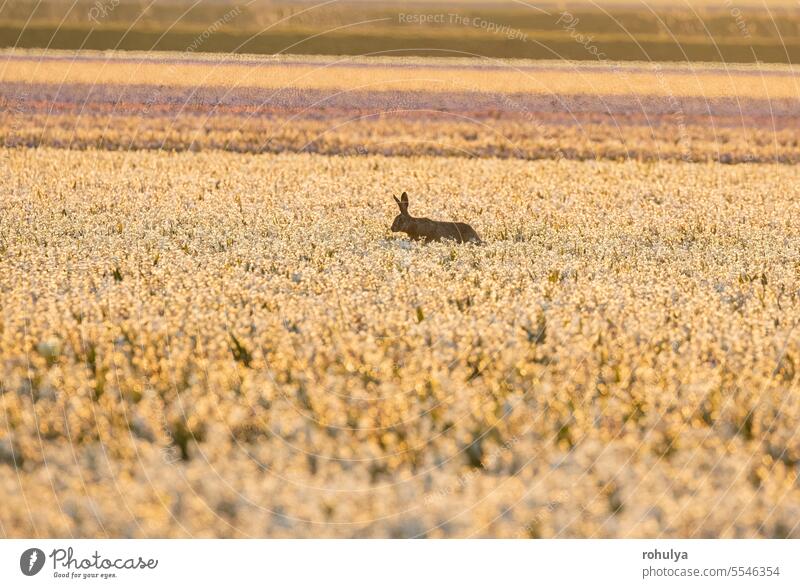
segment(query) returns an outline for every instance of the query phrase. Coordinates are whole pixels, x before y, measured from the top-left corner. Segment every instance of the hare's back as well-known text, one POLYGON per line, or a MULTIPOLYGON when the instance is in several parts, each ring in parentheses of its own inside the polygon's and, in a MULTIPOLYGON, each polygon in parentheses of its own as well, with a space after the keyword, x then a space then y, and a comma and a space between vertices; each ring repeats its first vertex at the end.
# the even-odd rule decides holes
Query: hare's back
POLYGON ((454 237, 458 240, 464 242, 474 241, 481 242, 479 235, 477 233, 469 224, 461 222, 452 223, 455 225, 455 233, 454 237))

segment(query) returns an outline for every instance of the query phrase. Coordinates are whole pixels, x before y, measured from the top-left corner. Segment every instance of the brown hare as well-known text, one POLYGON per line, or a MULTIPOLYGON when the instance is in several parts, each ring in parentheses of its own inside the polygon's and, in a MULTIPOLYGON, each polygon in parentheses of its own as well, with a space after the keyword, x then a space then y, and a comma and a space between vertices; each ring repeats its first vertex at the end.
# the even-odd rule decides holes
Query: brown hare
POLYGON ((468 224, 460 222, 436 221, 422 217, 412 217, 408 212, 409 201, 407 193, 403 192, 400 199, 393 197, 400 209, 400 214, 396 216, 391 227, 391 232, 404 232, 413 240, 422 240, 426 242, 437 241, 444 239, 452 239, 459 243, 472 243, 481 244, 482 241, 475 230, 468 224))

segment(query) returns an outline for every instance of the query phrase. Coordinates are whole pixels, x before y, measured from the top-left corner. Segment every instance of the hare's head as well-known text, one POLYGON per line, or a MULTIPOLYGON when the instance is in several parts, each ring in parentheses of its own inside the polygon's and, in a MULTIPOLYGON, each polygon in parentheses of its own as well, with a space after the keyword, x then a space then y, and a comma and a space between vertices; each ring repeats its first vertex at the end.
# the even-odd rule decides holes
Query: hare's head
POLYGON ((392 232, 407 232, 407 229, 411 226, 412 218, 408 212, 409 201, 407 193, 403 192, 400 199, 393 197, 400 209, 400 213, 395 218, 392 224, 391 229, 392 232))

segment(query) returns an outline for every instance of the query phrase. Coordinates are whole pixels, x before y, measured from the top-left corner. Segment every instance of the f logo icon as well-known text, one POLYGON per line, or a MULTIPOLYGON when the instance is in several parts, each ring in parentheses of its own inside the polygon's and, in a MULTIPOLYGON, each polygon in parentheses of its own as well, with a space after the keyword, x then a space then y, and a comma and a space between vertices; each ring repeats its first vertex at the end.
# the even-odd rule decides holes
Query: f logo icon
POLYGON ((27 576, 33 576, 40 572, 44 565, 45 561, 45 554, 41 549, 35 548, 30 548, 23 552, 20 558, 20 568, 23 574, 27 576))

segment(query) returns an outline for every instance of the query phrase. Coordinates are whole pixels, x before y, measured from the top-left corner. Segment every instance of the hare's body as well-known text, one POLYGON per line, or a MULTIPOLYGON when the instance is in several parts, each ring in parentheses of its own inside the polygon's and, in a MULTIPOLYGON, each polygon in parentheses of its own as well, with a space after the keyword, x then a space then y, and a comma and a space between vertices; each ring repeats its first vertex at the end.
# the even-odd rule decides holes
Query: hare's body
POLYGON ((446 239, 454 240, 459 243, 482 243, 478 234, 468 223, 459 222, 437 221, 423 217, 412 217, 408 212, 408 196, 404 191, 399 201, 395 196, 395 200, 400 208, 400 214, 395 218, 391 228, 392 232, 404 232, 413 240, 422 240, 426 242, 439 241, 446 239))
POLYGON ((455 222, 437 221, 423 217, 411 217, 413 224, 405 231, 412 240, 439 241, 446 239, 451 239, 460 243, 469 242, 481 242, 480 238, 475 230, 468 224, 461 222, 455 222))

